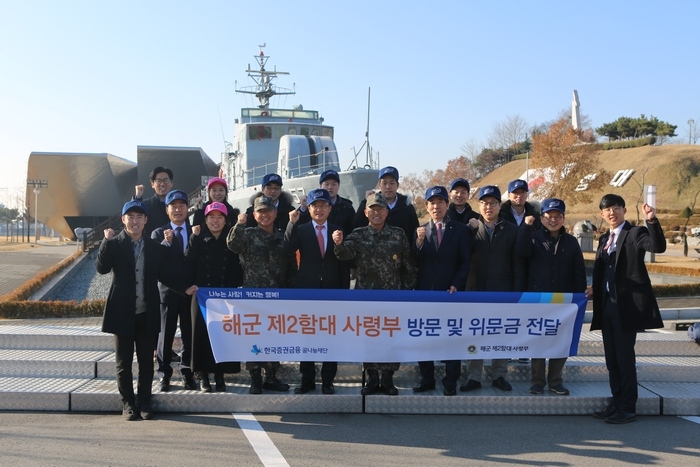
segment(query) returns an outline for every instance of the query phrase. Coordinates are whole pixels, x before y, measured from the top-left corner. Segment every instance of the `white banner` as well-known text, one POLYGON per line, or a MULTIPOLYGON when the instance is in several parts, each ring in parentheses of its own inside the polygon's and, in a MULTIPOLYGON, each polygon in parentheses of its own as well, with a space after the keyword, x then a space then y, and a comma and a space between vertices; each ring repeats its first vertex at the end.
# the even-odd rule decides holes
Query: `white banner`
POLYGON ((197 295, 207 326, 216 361, 281 361, 394 362, 411 362, 429 360, 513 358, 555 358, 576 355, 585 309, 586 300, 583 294, 502 293, 405 291, 281 289, 214 289, 200 288, 197 295))

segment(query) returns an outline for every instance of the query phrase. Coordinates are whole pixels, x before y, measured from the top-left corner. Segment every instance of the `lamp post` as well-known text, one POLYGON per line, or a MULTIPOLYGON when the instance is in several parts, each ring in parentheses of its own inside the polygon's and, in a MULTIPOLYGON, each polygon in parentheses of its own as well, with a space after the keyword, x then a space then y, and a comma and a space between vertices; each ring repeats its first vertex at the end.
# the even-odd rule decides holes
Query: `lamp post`
POLYGON ((31 186, 35 189, 33 191, 35 195, 35 243, 37 243, 39 235, 38 232, 38 196, 40 192, 40 188, 47 188, 48 184, 47 180, 43 179, 27 179, 27 186, 31 186))
POLYGON ((695 122, 692 118, 690 119, 689 119, 687 123, 689 124, 689 144, 692 144, 692 132, 693 126, 695 123, 695 122))

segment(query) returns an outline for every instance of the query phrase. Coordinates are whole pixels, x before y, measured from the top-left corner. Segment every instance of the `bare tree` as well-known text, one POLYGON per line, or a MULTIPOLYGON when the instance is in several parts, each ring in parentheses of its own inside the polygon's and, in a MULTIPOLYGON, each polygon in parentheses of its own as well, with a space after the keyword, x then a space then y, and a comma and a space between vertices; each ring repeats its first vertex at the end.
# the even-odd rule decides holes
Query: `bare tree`
POLYGON ((461 147, 462 154, 470 160, 474 162, 479 155, 483 150, 484 148, 483 144, 482 144, 473 139, 470 139, 464 143, 461 147))
POLYGON ((517 115, 513 116, 507 116, 505 121, 495 123, 492 128, 491 133, 488 138, 487 143, 490 149, 503 149, 507 150, 513 148, 517 145, 524 142, 528 139, 530 132, 530 125, 522 116, 517 115))

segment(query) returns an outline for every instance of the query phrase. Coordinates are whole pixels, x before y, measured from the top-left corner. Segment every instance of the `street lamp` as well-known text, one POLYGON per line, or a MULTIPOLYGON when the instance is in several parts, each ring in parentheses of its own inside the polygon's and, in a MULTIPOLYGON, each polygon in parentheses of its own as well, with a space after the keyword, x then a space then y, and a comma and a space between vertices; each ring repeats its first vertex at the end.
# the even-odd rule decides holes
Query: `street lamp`
POLYGON ((27 186, 31 186, 34 187, 35 201, 35 243, 38 243, 38 196, 40 192, 40 188, 47 188, 48 184, 47 180, 43 179, 27 179, 27 186))
POLYGON ((687 123, 689 124, 689 144, 692 144, 691 140, 692 134, 693 124, 694 126, 695 122, 692 118, 690 119, 689 119, 687 123))

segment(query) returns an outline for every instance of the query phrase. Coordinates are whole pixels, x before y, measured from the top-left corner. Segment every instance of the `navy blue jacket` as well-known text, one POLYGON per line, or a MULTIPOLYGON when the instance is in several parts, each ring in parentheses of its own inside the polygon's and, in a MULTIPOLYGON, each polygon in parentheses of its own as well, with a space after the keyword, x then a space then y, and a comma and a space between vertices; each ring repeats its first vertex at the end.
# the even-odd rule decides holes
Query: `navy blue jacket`
POLYGON ((442 240, 439 249, 437 245, 437 239, 431 228, 431 222, 426 223, 426 236, 420 250, 416 245, 416 235, 412 242, 412 250, 418 267, 417 290, 439 290, 446 291, 452 286, 464 291, 469 270, 471 253, 471 233, 469 228, 464 224, 446 218, 442 240))
POLYGON ((533 226, 523 223, 520 230, 525 230, 531 241, 524 243, 523 254, 528 258, 527 291, 538 292, 550 292, 583 293, 587 285, 584 259, 578 242, 575 237, 567 233, 563 226, 557 237, 552 237, 547 229, 533 230, 533 226))

